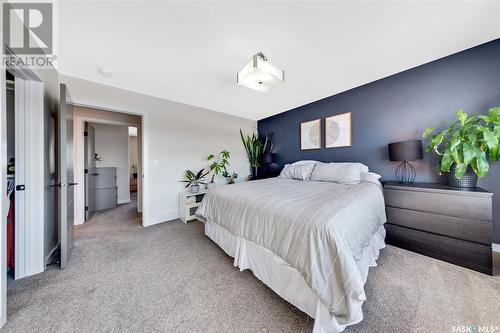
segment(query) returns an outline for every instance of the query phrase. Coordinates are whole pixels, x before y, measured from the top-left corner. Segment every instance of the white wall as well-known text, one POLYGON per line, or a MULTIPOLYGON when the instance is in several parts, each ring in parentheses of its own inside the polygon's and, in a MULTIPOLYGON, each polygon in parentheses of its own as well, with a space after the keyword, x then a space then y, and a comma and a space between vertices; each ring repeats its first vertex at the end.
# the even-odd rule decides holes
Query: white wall
POLYGON ((239 180, 246 179, 250 172, 248 161, 239 134, 240 127, 244 132, 254 131, 256 126, 255 121, 208 110, 159 98, 149 96, 91 82, 72 77, 61 75, 61 81, 66 83, 75 104, 79 104, 124 112, 136 113, 143 115, 142 136, 144 142, 143 161, 144 192, 143 225, 151 225, 180 217, 178 193, 184 190, 181 180, 186 169, 198 170, 207 166, 206 157, 225 148, 231 152, 231 170, 237 172, 240 176, 239 180))
POLYGON ((101 161, 96 161, 96 167, 116 167, 117 169, 118 204, 130 202, 129 160, 129 145, 128 126, 123 126, 91 123, 91 125, 95 130, 95 153, 97 153, 101 159, 101 161))

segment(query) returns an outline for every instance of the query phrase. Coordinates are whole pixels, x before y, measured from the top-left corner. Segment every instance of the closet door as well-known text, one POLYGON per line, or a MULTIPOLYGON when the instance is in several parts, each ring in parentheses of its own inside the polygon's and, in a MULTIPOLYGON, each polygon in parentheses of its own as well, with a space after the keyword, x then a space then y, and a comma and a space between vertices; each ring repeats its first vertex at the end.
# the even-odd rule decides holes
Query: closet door
POLYGON ((16 77, 15 82, 15 243, 15 278, 17 279, 26 276, 24 262, 26 257, 25 252, 24 236, 26 227, 26 194, 30 190, 26 191, 26 163, 25 138, 26 129, 25 122, 26 118, 25 97, 25 80, 16 77))
POLYGON ((15 82, 15 275, 16 279, 42 272, 44 268, 44 250, 43 246, 44 224, 44 168, 43 163, 44 159, 43 152, 44 135, 43 100, 43 83, 35 81, 27 80, 16 77, 15 82))

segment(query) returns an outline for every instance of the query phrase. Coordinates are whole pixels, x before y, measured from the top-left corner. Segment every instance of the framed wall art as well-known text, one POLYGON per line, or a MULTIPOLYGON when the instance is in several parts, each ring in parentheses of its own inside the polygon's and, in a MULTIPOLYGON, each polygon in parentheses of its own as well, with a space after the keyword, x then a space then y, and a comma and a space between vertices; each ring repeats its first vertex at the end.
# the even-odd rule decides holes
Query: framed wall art
POLYGON ((325 144, 326 148, 347 147, 352 146, 352 133, 351 116, 351 112, 349 112, 327 117, 325 119, 325 144))
POLYGON ((308 121, 300 123, 300 136, 301 150, 320 149, 321 147, 321 119, 314 120, 308 121))

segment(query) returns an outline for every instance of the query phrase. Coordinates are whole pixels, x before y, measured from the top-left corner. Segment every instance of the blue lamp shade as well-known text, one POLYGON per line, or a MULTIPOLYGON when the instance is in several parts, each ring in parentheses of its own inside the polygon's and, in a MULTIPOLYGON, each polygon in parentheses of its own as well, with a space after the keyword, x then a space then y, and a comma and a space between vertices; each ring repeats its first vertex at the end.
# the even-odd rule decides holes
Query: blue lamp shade
POLYGON ((393 143, 388 144, 389 154, 389 159, 392 161, 411 161, 418 160, 423 158, 422 144, 422 140, 410 140, 406 141, 393 143))

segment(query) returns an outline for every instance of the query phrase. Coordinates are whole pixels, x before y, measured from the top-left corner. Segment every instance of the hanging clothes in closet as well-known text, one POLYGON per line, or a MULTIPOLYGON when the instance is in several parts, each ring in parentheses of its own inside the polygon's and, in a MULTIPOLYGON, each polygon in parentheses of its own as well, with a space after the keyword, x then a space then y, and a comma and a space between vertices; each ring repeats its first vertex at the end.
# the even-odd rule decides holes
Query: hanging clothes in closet
POLYGON ((8 208, 7 217, 7 269, 14 269, 15 265, 15 255, 14 251, 15 247, 15 233, 14 235, 15 229, 15 180, 14 175, 8 175, 7 182, 7 210, 8 208))

